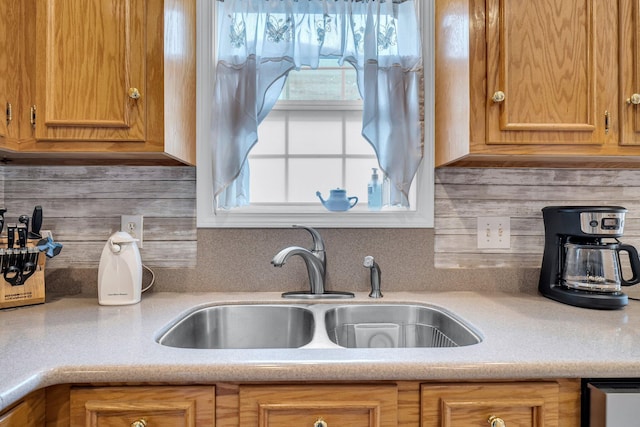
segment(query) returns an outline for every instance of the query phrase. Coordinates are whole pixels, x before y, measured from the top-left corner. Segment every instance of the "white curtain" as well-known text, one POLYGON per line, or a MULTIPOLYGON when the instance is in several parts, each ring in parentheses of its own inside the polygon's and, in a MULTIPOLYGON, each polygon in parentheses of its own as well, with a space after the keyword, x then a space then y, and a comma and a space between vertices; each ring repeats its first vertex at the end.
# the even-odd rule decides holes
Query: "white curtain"
POLYGON ((419 92, 422 61, 418 18, 413 0, 226 0, 218 3, 218 49, 211 138, 213 154, 214 192, 218 207, 230 208, 249 204, 249 176, 247 155, 257 140, 257 127, 277 101, 289 71, 305 66, 317 69, 320 58, 336 58, 339 64, 349 63, 356 69, 360 94, 363 100, 363 123, 362 134, 375 150, 381 170, 387 174, 392 184, 393 199, 408 207, 407 194, 422 157, 419 92))

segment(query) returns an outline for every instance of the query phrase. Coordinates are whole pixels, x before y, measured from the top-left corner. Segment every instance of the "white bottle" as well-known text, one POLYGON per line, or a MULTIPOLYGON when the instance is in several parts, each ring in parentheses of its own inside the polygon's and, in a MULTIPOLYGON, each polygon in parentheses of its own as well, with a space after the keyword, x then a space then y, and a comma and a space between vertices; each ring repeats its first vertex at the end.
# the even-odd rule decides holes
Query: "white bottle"
POLYGON ((382 207, 382 187, 377 172, 377 168, 372 168, 373 173, 372 173, 370 181, 368 185, 368 210, 380 210, 382 207))
POLYGON ((100 261, 98 275, 98 291, 99 305, 125 305, 138 303, 141 299, 142 281, 142 263, 136 239, 126 232, 120 231, 111 235, 103 249, 100 261))

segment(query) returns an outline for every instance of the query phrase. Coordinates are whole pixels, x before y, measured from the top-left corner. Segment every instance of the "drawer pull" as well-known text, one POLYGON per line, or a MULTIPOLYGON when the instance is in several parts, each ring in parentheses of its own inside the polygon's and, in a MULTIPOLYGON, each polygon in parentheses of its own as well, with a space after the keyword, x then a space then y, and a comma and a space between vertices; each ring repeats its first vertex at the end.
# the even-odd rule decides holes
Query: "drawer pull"
POLYGON ((130 427, 147 427, 147 421, 143 418, 142 418, 131 423, 130 427))
POLYGON ((321 418, 317 418, 319 419, 315 421, 313 425, 313 427, 328 427, 328 424, 321 418))
POLYGON ((506 427, 506 422, 505 424, 504 420, 499 417, 492 415, 491 415, 488 420, 490 427, 506 427))

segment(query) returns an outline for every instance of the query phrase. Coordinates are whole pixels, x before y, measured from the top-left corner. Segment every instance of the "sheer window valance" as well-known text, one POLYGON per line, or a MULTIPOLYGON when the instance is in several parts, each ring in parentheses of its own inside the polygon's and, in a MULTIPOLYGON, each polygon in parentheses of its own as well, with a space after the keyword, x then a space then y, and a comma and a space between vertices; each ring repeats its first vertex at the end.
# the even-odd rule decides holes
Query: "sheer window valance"
POLYGON ((278 98, 289 72, 305 66, 317 69, 320 58, 336 58, 339 64, 350 63, 357 72, 358 86, 363 102, 363 121, 362 134, 375 150, 380 168, 390 177, 394 199, 408 206, 407 193, 422 157, 420 86, 422 61, 418 19, 413 1, 342 0, 225 0, 218 5, 218 48, 211 139, 213 156, 214 192, 218 207, 228 208, 249 204, 247 155, 257 140, 257 127, 271 110, 278 98))

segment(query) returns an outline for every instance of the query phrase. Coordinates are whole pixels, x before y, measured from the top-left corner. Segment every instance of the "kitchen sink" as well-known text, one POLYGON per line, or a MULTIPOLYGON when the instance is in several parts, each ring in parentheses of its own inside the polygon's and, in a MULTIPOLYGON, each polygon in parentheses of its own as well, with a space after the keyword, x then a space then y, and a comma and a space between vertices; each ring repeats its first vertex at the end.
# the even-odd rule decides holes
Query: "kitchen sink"
POLYGON ((480 335, 468 325, 454 315, 436 307, 416 304, 326 304, 322 303, 302 304, 244 304, 211 306, 198 309, 178 318, 169 325, 157 340, 160 344, 172 347, 198 349, 255 349, 278 348, 342 348, 419 347, 427 348, 467 346, 481 342, 480 335))
POLYGON ((353 348, 386 347, 452 347, 465 346, 480 343, 480 337, 462 322, 452 315, 434 307, 402 304, 345 305, 326 310, 324 321, 327 333, 331 341, 343 347, 353 348))
POLYGON ((162 335, 158 342, 163 345, 172 347, 206 349, 238 349, 261 348, 295 348, 303 346, 309 343, 313 337, 314 325, 314 317, 312 312, 302 307, 282 305, 223 305, 203 308, 188 314, 179 320, 166 332, 162 335))

